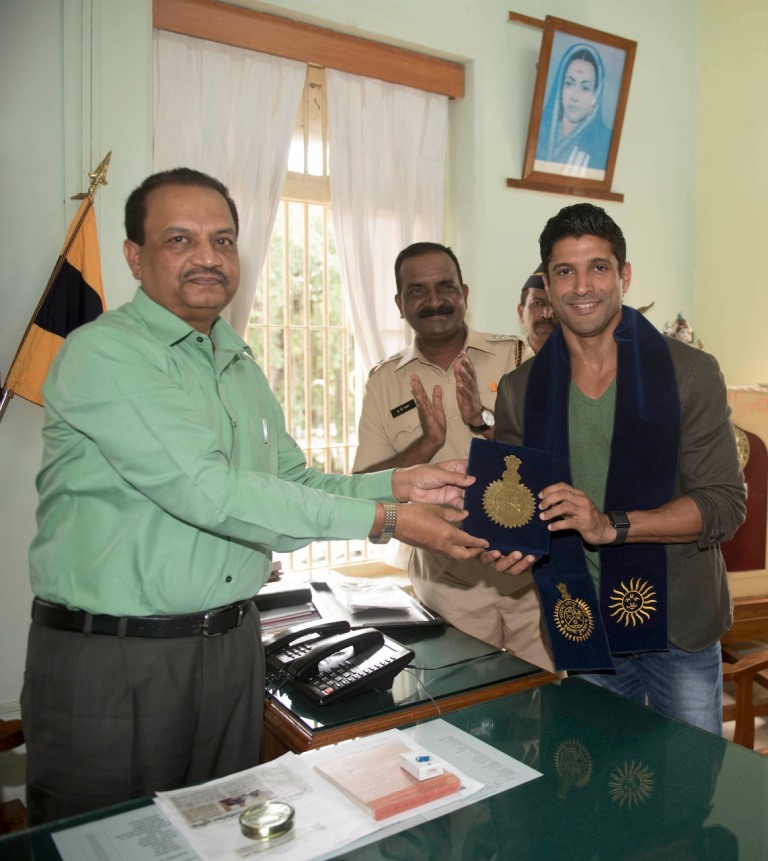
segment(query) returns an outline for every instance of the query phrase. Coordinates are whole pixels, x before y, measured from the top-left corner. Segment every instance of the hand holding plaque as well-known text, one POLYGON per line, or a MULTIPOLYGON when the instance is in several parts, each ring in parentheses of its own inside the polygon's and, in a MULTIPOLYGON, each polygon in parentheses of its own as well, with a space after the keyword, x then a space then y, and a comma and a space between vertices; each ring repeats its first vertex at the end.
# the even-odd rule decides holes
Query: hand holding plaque
POLYGON ((541 450, 480 439, 471 441, 467 473, 476 477, 476 482, 465 491, 464 508, 470 513, 463 523, 463 528, 477 537, 488 539, 491 548, 506 554, 516 551, 540 557, 549 553, 550 535, 546 523, 537 517, 537 500, 539 491, 553 482, 553 454, 541 450))

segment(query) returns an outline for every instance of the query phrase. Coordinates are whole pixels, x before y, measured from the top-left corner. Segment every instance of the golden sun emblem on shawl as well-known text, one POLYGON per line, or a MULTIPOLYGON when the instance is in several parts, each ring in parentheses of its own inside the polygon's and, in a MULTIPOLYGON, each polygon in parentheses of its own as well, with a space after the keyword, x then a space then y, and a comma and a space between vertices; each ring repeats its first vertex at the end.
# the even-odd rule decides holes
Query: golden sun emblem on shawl
POLYGON ((519 471, 522 461, 514 455, 508 455, 504 459, 507 468, 502 475, 502 479, 491 482, 487 487, 483 495, 483 507, 490 520, 501 526, 510 528, 522 526, 529 522, 535 509, 535 502, 532 493, 521 481, 519 471))
POLYGON ((630 579, 628 587, 623 581, 618 588, 613 589, 611 596, 609 607, 612 616, 619 622, 623 621, 626 627, 641 625, 650 618, 650 614, 657 611, 656 593, 650 584, 639 579, 630 579))
POLYGON ((652 794, 654 786, 654 774, 641 762, 636 763, 632 761, 631 765, 624 762, 623 766, 612 773, 608 781, 608 790, 612 801, 620 806, 635 807, 646 801, 652 794))
POLYGON ((592 635, 594 628, 594 622, 592 612, 588 604, 583 599, 571 597, 565 584, 560 582, 557 587, 562 597, 556 602, 553 613, 554 621, 559 632, 568 639, 579 642, 585 641, 592 635))
POLYGON ((569 790, 573 787, 580 789, 588 785, 591 779, 593 770, 591 755, 589 751, 580 741, 573 739, 567 739, 559 744, 554 754, 554 762, 555 770, 561 782, 557 797, 562 800, 567 796, 569 790))

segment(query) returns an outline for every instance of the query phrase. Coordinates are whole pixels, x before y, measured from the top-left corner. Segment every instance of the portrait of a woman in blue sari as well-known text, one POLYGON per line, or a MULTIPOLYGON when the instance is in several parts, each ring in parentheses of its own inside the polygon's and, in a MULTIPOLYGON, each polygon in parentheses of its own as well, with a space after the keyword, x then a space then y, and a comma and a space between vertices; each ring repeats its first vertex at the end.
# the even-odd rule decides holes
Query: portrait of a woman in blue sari
POLYGON ((535 160, 569 166, 564 172, 570 175, 590 176, 586 171, 605 171, 610 147, 612 132, 604 123, 602 114, 606 75, 603 61, 598 51, 590 45, 582 43, 571 46, 562 56, 552 83, 542 115, 535 160))

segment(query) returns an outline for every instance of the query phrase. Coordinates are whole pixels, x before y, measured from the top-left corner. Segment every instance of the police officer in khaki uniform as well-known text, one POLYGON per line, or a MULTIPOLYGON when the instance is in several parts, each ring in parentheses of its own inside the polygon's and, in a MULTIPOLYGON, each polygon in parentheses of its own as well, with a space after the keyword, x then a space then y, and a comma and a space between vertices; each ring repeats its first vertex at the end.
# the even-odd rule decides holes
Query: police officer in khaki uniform
MULTIPOLYGON (((437 243, 417 242, 399 253, 395 265, 398 309, 416 333, 411 347, 378 364, 371 372, 366 388, 359 428, 359 445, 353 471, 364 472, 449 458, 467 458, 473 434, 492 439, 496 385, 501 376, 535 354, 529 343, 516 336, 481 334, 470 329, 464 322, 467 306, 468 287, 463 282, 459 262, 451 249, 437 243)), ((409 574, 418 598, 460 630, 546 669, 553 669, 552 659, 540 632, 540 608, 531 573, 509 578, 476 560, 456 562, 417 548, 410 556, 409 574)))

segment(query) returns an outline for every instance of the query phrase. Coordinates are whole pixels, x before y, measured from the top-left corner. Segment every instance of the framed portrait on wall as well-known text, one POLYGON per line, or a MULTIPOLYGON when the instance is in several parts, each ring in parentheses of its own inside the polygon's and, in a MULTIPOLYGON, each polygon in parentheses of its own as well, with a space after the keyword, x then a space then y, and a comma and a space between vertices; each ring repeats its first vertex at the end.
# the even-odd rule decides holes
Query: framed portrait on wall
POLYGON ((546 16, 533 98, 522 180, 524 184, 550 186, 552 191, 567 191, 571 193, 610 192, 624 118, 637 43, 629 40, 563 20, 546 16))

